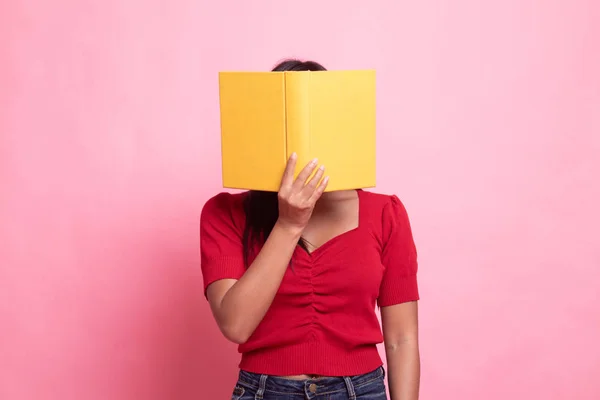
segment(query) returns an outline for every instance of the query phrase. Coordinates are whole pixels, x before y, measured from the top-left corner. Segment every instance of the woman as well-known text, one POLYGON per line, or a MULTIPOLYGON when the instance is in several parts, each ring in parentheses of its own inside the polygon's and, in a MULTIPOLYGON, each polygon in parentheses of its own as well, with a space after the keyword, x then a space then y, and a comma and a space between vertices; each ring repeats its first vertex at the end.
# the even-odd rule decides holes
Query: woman
MULTIPOLYGON (((392 400, 414 400, 418 398, 420 372, 417 307, 418 300, 416 251, 406 211, 398 198, 359 190, 324 192, 328 181, 316 159, 306 165, 294 181, 293 175, 297 157, 293 154, 289 159, 278 194, 252 191, 239 194, 222 193, 207 201, 201 216, 201 259, 206 294, 213 314, 224 336, 237 344, 242 355, 240 377, 232 395, 233 400, 331 399, 386 399, 383 366, 375 345, 384 341, 388 370, 388 382, 392 400), (383 335, 375 311, 376 303, 381 309, 383 335)), ((273 71, 326 70, 318 63, 289 60, 278 65, 273 71)))

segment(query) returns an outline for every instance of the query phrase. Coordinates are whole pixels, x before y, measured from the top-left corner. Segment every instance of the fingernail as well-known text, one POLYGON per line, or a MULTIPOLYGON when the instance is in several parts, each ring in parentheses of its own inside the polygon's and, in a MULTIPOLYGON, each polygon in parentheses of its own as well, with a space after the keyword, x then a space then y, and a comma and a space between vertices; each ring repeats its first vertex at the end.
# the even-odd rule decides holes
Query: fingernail
POLYGON ((313 165, 317 164, 318 160, 319 159, 315 158, 311 161, 312 166, 313 165))
POLYGON ((319 170, 324 171, 325 167, 326 166, 322 165, 319 167, 319 170))
POLYGON ((325 182, 323 183, 327 183, 329 180, 329 176, 326 176, 323 181, 325 182))
POLYGON ((290 157, 292 159, 296 159, 297 155, 296 152, 293 152, 290 157))

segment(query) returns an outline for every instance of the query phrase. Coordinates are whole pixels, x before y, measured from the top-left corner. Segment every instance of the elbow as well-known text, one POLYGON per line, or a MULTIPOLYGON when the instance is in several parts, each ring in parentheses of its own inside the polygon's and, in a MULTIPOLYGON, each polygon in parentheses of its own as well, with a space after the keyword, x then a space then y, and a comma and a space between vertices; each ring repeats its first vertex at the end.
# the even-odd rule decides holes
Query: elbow
POLYGON ((386 352, 395 352, 400 350, 411 349, 419 349, 418 336, 415 334, 402 334, 391 338, 385 338, 384 345, 386 352))
POLYGON ((227 332, 229 333, 224 333, 225 337, 230 341, 238 345, 242 345, 246 343, 249 338, 249 336, 242 333, 227 332))
POLYGON ((245 344, 248 340, 252 334, 242 328, 233 326, 221 326, 221 331, 227 340, 239 345, 245 344))
POLYGON ((238 312, 227 312, 221 306, 217 312, 215 312, 215 318, 221 332, 227 340, 228 340, 239 345, 245 344, 251 336, 255 328, 250 326, 251 322, 238 312))

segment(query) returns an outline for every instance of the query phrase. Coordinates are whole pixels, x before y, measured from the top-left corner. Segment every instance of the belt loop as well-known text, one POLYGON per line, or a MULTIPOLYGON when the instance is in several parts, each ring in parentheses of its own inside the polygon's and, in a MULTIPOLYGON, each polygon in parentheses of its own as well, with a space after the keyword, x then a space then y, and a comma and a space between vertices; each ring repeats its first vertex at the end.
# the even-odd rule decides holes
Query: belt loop
POLYGON ((266 387, 266 383, 268 376, 264 374, 260 376, 259 387, 259 388, 255 396, 255 400, 262 400, 265 392, 266 387))
POLYGON ((354 387, 352 381, 350 377, 344 377, 344 379, 347 389, 349 397, 349 400, 356 400, 356 393, 355 395, 354 387))

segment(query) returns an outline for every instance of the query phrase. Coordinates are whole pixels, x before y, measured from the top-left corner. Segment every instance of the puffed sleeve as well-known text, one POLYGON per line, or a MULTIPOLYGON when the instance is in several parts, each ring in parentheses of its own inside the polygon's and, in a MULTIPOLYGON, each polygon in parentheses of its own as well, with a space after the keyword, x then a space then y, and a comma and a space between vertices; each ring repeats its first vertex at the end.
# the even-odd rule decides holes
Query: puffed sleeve
POLYGON ((222 279, 238 279, 245 273, 242 238, 243 232, 240 227, 238 215, 241 211, 236 198, 228 193, 221 193, 207 201, 202 210, 200 221, 200 236, 201 266, 203 277, 205 294, 209 284, 222 279))
POLYGON ((391 196, 390 201, 385 207, 383 214, 383 228, 382 232, 383 238, 382 262, 385 269, 380 288, 378 302, 379 306, 383 307, 418 300, 419 294, 417 280, 417 253, 408 216, 405 208, 397 196, 391 196))

